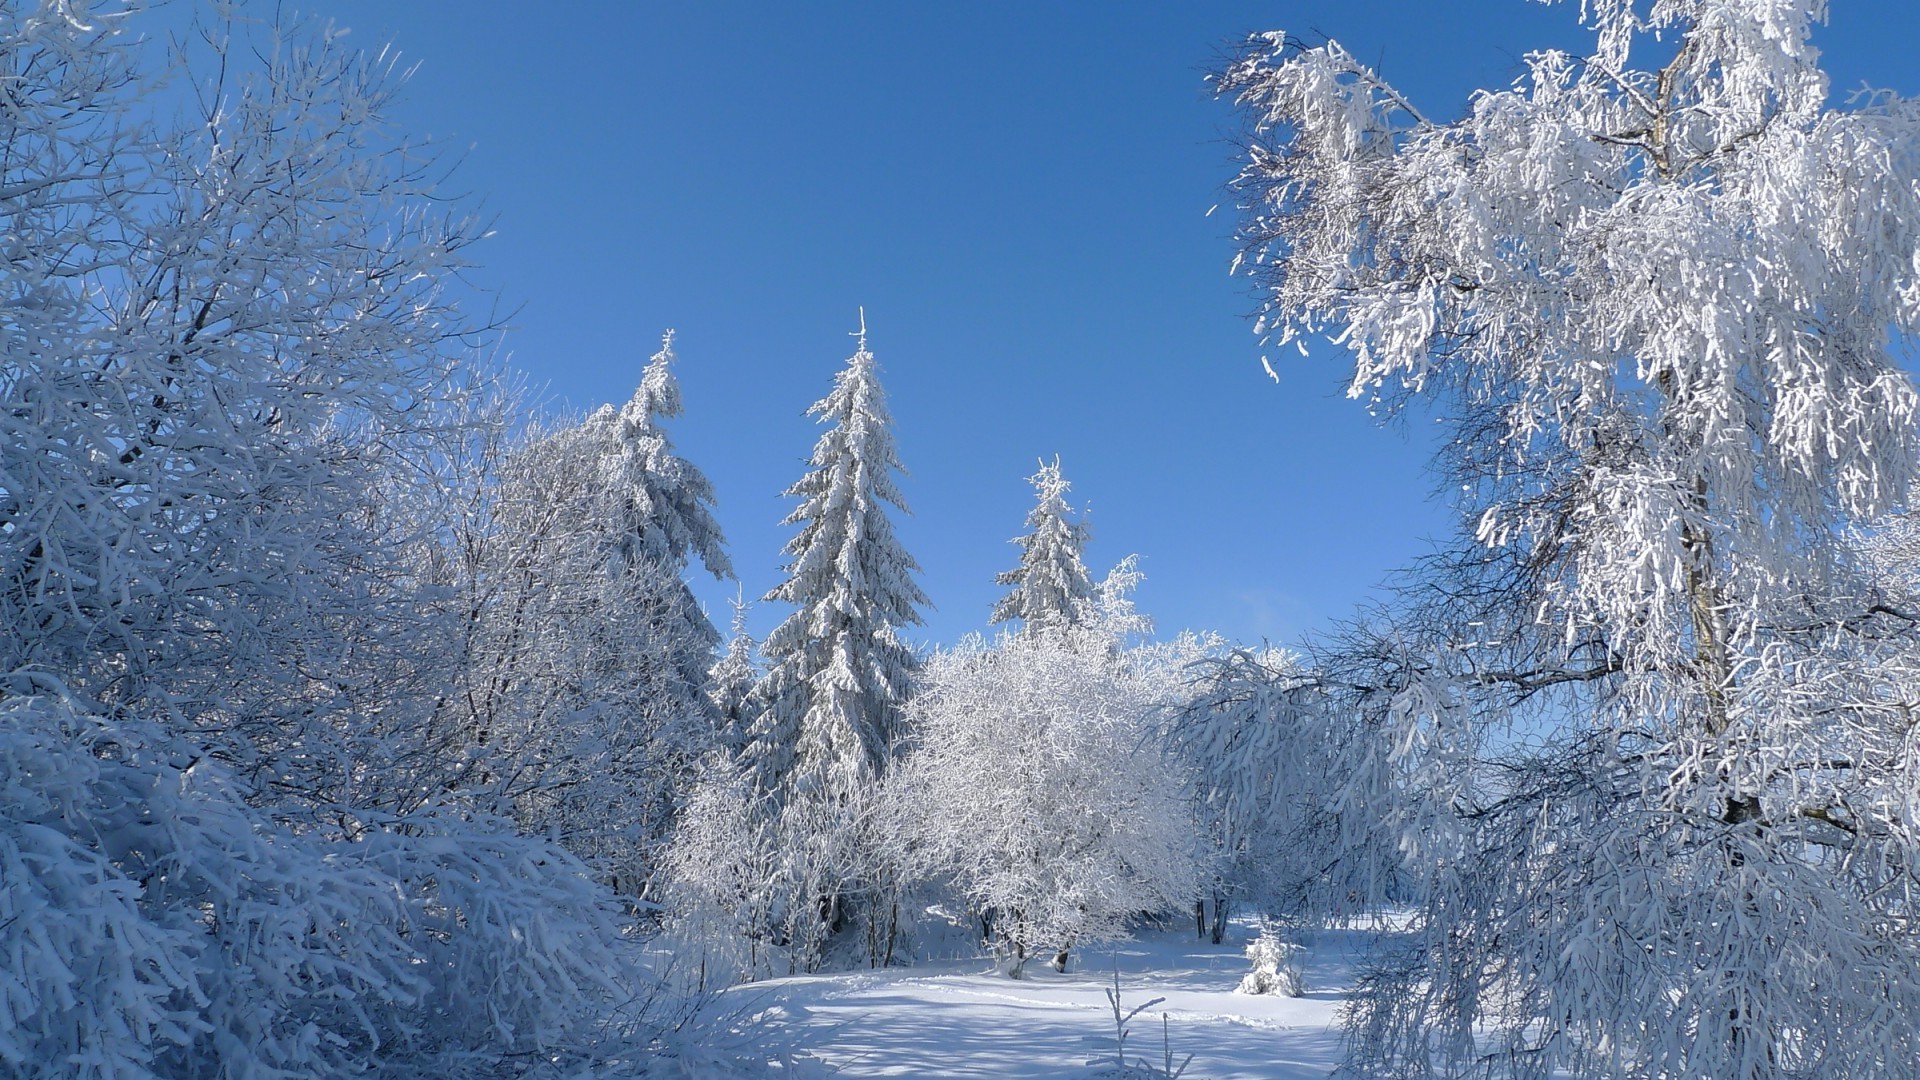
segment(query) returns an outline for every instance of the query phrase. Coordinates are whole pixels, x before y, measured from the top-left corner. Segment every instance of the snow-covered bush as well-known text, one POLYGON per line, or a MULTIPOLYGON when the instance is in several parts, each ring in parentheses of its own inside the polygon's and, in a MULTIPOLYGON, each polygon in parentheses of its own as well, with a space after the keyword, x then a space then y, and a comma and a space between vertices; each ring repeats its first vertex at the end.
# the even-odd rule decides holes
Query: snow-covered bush
POLYGON ((1304 950, 1298 945, 1284 941, 1270 926, 1246 947, 1245 954, 1253 968, 1239 983, 1236 992, 1251 995, 1276 994, 1298 998, 1305 993, 1304 950))
POLYGON ((1181 687, 1183 654, 1155 646, 1126 647, 1124 636, 1134 616, 1110 605, 1087 625, 1001 635, 990 644, 977 638, 930 660, 918 696, 909 704, 912 744, 886 791, 889 830, 904 863, 919 875, 949 879, 968 904, 987 919, 994 942, 1016 976, 1032 949, 1053 947, 1062 966, 1073 945, 1122 937, 1130 916, 1185 908, 1198 890, 1201 854, 1188 796, 1188 769, 1163 749, 1162 724, 1181 687))
POLYGON ((645 1051, 647 1030, 621 1031, 621 1010, 653 989, 622 933, 611 899, 566 852, 488 821, 429 811, 404 818, 351 820, 349 830, 287 831, 243 803, 226 773, 198 749, 150 725, 88 716, 57 697, 39 696, 0 701, 0 1060, 10 1074, 30 1077, 323 1076, 448 1068, 476 1075, 530 1055, 559 1060, 645 1051))
POLYGON ((678 974, 699 989, 719 987, 771 974, 787 974, 794 968, 785 949, 788 935, 777 933, 774 912, 781 900, 781 855, 774 830, 778 823, 758 805, 751 778, 716 754, 693 787, 663 855, 661 899, 667 911, 666 938, 676 955, 678 974))

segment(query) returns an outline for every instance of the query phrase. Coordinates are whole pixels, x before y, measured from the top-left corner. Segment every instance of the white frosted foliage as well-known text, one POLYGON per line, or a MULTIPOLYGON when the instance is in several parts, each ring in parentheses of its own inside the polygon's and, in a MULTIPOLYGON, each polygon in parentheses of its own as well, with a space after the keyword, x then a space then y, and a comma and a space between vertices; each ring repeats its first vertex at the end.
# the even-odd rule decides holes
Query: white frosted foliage
POLYGON ((335 37, 293 23, 265 28, 213 5, 173 50, 141 44, 142 5, 103 5, 83 19, 80 4, 30 0, 0 6, 0 60, 8 88, 0 119, 0 210, 8 268, 0 289, 0 671, 29 666, 55 672, 101 703, 213 732, 238 756, 303 774, 286 782, 312 790, 336 764, 327 722, 359 726, 381 693, 382 608, 408 539, 377 511, 379 489, 434 454, 464 393, 456 370, 472 327, 441 290, 484 227, 432 192, 433 159, 388 136, 386 111, 404 78, 396 66, 346 50, 335 37), (176 112, 150 97, 159 85, 218 104, 176 112))
POLYGON ((1299 945, 1284 941, 1270 929, 1266 929, 1246 947, 1245 954, 1253 968, 1236 988, 1238 993, 1253 995, 1276 994, 1291 997, 1301 997, 1306 991, 1303 950, 1299 945))
POLYGON ((1020 566, 996 576, 996 583, 1014 588, 996 603, 989 622, 1001 623, 1016 619, 1035 628, 1078 624, 1090 616, 1094 587, 1082 558, 1089 531, 1084 523, 1071 520, 1072 509, 1064 499, 1071 485, 1063 478, 1057 456, 1051 463, 1042 463, 1039 471, 1028 479, 1036 490, 1036 504, 1026 519, 1031 532, 1013 541, 1021 546, 1020 566))
POLYGON ((1844 543, 1848 527, 1906 505, 1916 473, 1918 395, 1899 358, 1920 323, 1920 108, 1887 93, 1832 103, 1813 40, 1827 9, 1822 0, 1594 0, 1579 10, 1596 37, 1590 56, 1532 52, 1514 86, 1477 93, 1459 121, 1437 123, 1341 46, 1263 34, 1223 79, 1249 121, 1241 263, 1265 292, 1262 329, 1276 345, 1328 334, 1353 360, 1351 393, 1387 402, 1439 396, 1454 433, 1439 462, 1460 493, 1464 542, 1423 565, 1377 625, 1355 626, 1329 655, 1328 690, 1376 733, 1364 772, 1426 895, 1417 952, 1366 984, 1353 1018, 1361 1071, 1397 1074, 1460 1066, 1497 1076, 1758 1078, 1789 1075, 1904 1076, 1916 1051, 1907 1015, 1920 1010, 1920 941, 1910 917, 1920 837, 1911 799, 1915 621, 1844 543))
POLYGON ((626 501, 627 531, 621 542, 621 553, 630 561, 648 559, 679 569, 695 557, 718 579, 733 576, 723 534, 713 514, 714 493, 711 483, 697 467, 675 453, 662 421, 682 416, 683 406, 678 382, 672 372, 674 331, 664 332, 660 349, 651 356, 633 397, 618 411, 606 405, 588 422, 589 429, 609 443, 602 460, 605 482, 626 501))
POLYGON ((871 784, 881 773, 895 737, 900 703, 907 697, 917 662, 910 647, 897 636, 897 629, 920 622, 918 608, 928 602, 914 578, 919 568, 896 539, 886 506, 907 509, 893 475, 901 470, 873 354, 867 348, 863 325, 857 350, 836 378, 832 392, 808 409, 826 428, 809 457, 809 471, 784 493, 800 502, 785 521, 801 530, 787 545, 787 578, 764 599, 793 605, 797 609, 769 634, 761 649, 770 666, 760 694, 764 709, 755 726, 753 756, 763 786, 835 802, 871 784))
POLYGON ((751 699, 759 680, 758 644, 746 629, 746 602, 736 601, 726 648, 709 672, 711 699, 718 717, 718 742, 728 753, 738 753, 745 745, 752 718, 751 699))
POLYGON ((1035 949, 1057 950, 1062 959, 1075 945, 1124 937, 1127 920, 1141 912, 1163 912, 1187 908, 1198 889, 1201 859, 1197 827, 1190 814, 1188 769, 1164 749, 1160 728, 1180 696, 1197 643, 1126 646, 1135 619, 1118 598, 1106 616, 1048 633, 1003 634, 990 643, 976 639, 932 657, 910 710, 914 747, 889 781, 887 805, 893 842, 919 874, 949 880, 971 909, 986 916, 994 941, 1015 974, 1035 949))

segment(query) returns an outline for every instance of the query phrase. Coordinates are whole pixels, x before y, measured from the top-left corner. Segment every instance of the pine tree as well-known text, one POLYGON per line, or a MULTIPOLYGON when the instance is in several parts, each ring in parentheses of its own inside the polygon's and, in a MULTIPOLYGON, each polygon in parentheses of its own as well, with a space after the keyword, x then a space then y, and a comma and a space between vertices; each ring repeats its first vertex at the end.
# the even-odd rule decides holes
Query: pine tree
POLYGON ((786 546, 788 578, 765 598, 792 604, 798 609, 770 633, 762 649, 771 666, 759 697, 764 710, 755 725, 753 755, 762 789, 844 804, 882 772, 917 660, 896 629, 921 622, 916 608, 929 602, 912 577, 919 567, 898 543, 883 504, 907 510, 891 473, 901 471, 873 355, 867 348, 863 317, 858 347, 830 394, 807 411, 831 426, 815 444, 808 472, 783 494, 801 501, 784 523, 801 525, 801 532, 786 546))
POLYGON ((697 554, 709 571, 721 579, 733 575, 723 535, 712 514, 713 486, 698 468, 674 453, 672 443, 659 421, 680 417, 684 410, 680 389, 672 372, 674 331, 664 332, 660 350, 651 356, 632 399, 617 412, 617 450, 610 463, 630 502, 633 526, 621 549, 629 560, 643 557, 684 564, 689 554, 697 554))
POLYGON ((753 716, 750 699, 760 678, 756 656, 758 644, 746 629, 745 619, 748 603, 736 599, 726 651, 710 670, 710 697, 719 718, 716 740, 729 755, 738 753, 744 748, 753 716))
POLYGON ((1013 541, 1022 547, 1020 566, 996 576, 996 583, 1015 587, 995 605, 990 622, 997 624, 1019 618, 1030 628, 1075 626, 1085 622, 1095 590, 1081 556, 1090 533, 1085 524, 1067 519, 1072 512, 1064 497, 1070 486, 1061 474, 1058 456, 1050 463, 1041 463, 1040 471, 1029 478, 1038 493, 1037 504, 1025 519, 1032 532, 1013 541))
MULTIPOLYGON (((647 562, 679 578, 693 555, 719 580, 733 577, 722 531, 713 515, 714 493, 711 483, 696 466, 676 454, 661 421, 681 416, 683 407, 679 386, 672 372, 674 331, 664 332, 661 347, 650 359, 633 397, 617 413, 606 405, 587 422, 590 436, 604 441, 600 452, 605 485, 625 504, 618 535, 611 540, 616 569, 630 569, 647 562)), ((715 648, 722 639, 684 581, 673 617, 690 638, 715 648)), ((690 652, 684 670, 677 672, 681 696, 690 703, 705 704, 709 657, 690 652)))

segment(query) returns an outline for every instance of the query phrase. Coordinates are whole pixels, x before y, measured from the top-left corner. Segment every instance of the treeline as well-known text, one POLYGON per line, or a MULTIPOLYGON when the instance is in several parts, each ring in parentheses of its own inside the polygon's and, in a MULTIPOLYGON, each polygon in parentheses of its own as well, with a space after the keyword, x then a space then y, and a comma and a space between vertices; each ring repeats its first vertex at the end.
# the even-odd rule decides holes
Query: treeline
POLYGON ((825 427, 793 498, 786 579, 765 600, 792 608, 766 641, 723 640, 685 584, 689 573, 731 574, 709 482, 672 447, 665 425, 682 410, 669 333, 628 402, 574 421, 528 424, 501 374, 474 360, 491 328, 471 322, 446 291, 484 225, 434 193, 438 167, 383 119, 400 73, 316 27, 249 23, 227 8, 193 10, 173 41, 141 36, 150 15, 43 1, 0 10, 0 210, 7 261, 0 302, 0 1064, 34 1076, 482 1075, 766 1058, 778 1051, 693 1019, 702 991, 743 977, 913 956, 935 908, 981 930, 1011 960, 1113 935, 1141 911, 1185 909, 1241 850, 1260 799, 1209 801, 1203 774, 1239 752, 1232 738, 1171 743, 1199 661, 1218 663, 1219 717, 1245 716, 1232 687, 1294 680, 1286 659, 1226 659, 1214 642, 1147 643, 1125 598, 1130 568, 1092 584, 1057 464, 1033 477, 1040 497, 997 619, 1020 630, 926 657, 902 637, 926 602, 887 516, 902 503, 886 405, 865 338, 813 412, 825 427))
POLYGON ((1329 332, 1353 352, 1355 393, 1441 400, 1452 435, 1437 461, 1462 523, 1379 602, 1287 653, 1186 635, 1156 642, 1129 603, 1130 562, 1095 582, 1058 463, 1045 464, 993 636, 923 654, 902 638, 926 602, 888 516, 903 505, 889 417, 865 337, 814 411, 824 430, 795 486, 785 578, 764 600, 791 610, 765 642, 721 637, 686 587, 690 572, 731 573, 708 482, 667 438, 681 405, 669 335, 626 406, 532 429, 473 348, 485 334, 442 291, 483 227, 432 192, 435 165, 384 123, 397 73, 320 31, 241 24, 219 7, 166 49, 135 35, 139 17, 46 0, 0 10, 0 1064, 32 1076, 475 1075, 760 1063, 778 1048, 692 1018, 702 992, 738 980, 986 947, 1014 974, 1153 916, 1192 913, 1215 936, 1234 910, 1305 924, 1399 904, 1404 926, 1363 974, 1348 1040, 1355 1074, 1622 1077, 1908 1076, 1916 1056, 1920 601, 1910 500, 1920 465, 1920 397, 1896 354, 1920 334, 1920 112, 1889 94, 1828 108, 1812 2, 1593 3, 1594 55, 1530 54, 1524 79, 1438 124, 1337 45, 1262 34, 1222 76, 1247 120, 1241 238, 1278 344, 1329 332))

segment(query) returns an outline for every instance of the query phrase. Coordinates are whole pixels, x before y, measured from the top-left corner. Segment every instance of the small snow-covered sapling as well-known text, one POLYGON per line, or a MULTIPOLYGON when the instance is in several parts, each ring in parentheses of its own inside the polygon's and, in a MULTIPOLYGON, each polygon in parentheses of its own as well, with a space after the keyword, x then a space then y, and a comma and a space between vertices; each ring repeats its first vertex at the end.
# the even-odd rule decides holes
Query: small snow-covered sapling
POLYGON ((1271 927, 1262 930, 1260 936, 1246 948, 1246 955, 1254 968, 1243 978, 1236 992, 1246 994, 1278 994, 1297 998, 1305 993, 1303 949, 1299 945, 1283 941, 1271 927))

